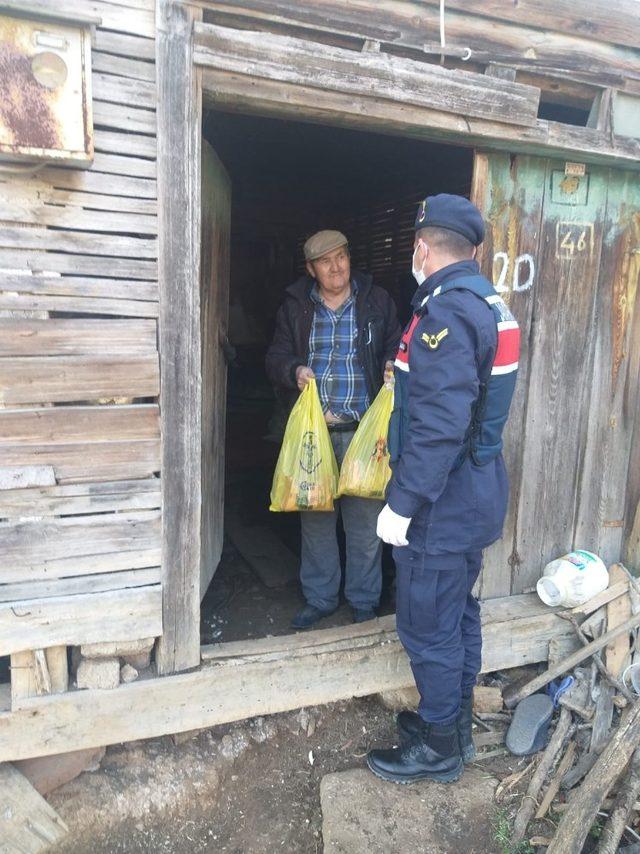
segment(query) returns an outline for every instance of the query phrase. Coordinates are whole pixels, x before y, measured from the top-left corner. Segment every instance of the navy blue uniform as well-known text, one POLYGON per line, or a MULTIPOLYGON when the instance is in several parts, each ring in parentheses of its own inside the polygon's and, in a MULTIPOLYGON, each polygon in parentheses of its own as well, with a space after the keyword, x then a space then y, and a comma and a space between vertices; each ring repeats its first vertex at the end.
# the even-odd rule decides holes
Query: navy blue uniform
POLYGON ((413 519, 407 531, 408 546, 393 549, 397 570, 397 628, 409 656, 421 699, 419 713, 425 721, 445 725, 457 719, 462 695, 470 696, 480 668, 481 644, 479 605, 470 593, 481 569, 482 550, 501 536, 508 498, 508 482, 501 451, 501 436, 515 381, 519 340, 517 324, 489 282, 480 276, 477 261, 462 261, 439 270, 418 288, 413 303, 415 313, 404 334, 396 361, 396 401, 388 437, 394 475, 386 498, 394 513, 413 519))

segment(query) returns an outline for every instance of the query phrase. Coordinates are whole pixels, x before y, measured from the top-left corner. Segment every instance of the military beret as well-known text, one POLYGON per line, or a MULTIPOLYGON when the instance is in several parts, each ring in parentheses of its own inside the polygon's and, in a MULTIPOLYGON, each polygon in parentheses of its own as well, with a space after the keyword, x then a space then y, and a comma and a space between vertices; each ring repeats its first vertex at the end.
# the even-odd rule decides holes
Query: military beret
POLYGON ((333 230, 322 230, 311 236, 304 244, 304 256, 306 261, 313 261, 334 250, 348 243, 347 238, 341 232, 333 230))
POLYGON ((480 212, 476 206, 463 196, 447 194, 442 194, 428 197, 420 203, 417 214, 415 224, 416 231, 423 228, 432 227, 441 228, 456 232, 463 236, 475 246, 480 245, 484 239, 485 229, 484 221, 480 212))

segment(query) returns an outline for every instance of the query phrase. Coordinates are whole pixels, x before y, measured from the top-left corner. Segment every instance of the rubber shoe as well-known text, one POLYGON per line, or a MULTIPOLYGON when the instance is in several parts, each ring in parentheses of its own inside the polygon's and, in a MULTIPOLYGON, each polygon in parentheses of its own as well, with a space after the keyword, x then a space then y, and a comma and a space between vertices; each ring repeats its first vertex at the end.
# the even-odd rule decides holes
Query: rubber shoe
POLYGON ((405 746, 384 750, 372 750, 367 757, 368 768, 377 776, 388 781, 404 784, 427 779, 445 783, 455 782, 462 774, 464 767, 460 753, 457 729, 455 724, 445 725, 426 724, 422 725, 422 733, 405 746))
POLYGON ((295 615, 291 622, 291 627, 295 629, 306 629, 310 628, 321 619, 334 613, 336 609, 328 610, 322 610, 312 605, 307 604, 295 615))
MULTIPOLYGON (((456 722, 462 759, 465 764, 473 762, 476 757, 476 751, 472 735, 472 711, 473 697, 462 697, 460 712, 456 722)), ((396 720, 400 738, 401 745, 410 743, 419 734, 424 723, 422 719, 416 712, 408 711, 402 711, 398 715, 396 720)))

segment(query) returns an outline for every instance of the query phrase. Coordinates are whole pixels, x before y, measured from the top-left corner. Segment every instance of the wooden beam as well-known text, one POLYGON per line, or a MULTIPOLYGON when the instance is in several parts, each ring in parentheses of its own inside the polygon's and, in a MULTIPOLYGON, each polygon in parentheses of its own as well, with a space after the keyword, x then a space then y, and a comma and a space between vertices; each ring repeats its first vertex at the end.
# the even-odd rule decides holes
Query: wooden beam
POLYGON ((598 164, 619 165, 632 170, 640 170, 640 141, 618 137, 612 142, 599 130, 540 120, 533 127, 519 127, 472 117, 465 117, 432 109, 427 105, 420 107, 379 100, 366 89, 366 80, 361 79, 362 91, 358 96, 332 91, 327 91, 207 68, 203 73, 203 92, 207 105, 245 113, 252 113, 360 129, 399 136, 404 136, 512 152, 519 152, 598 164))
POLYGON ((160 584, 146 587, 55 597, 38 600, 29 600, 0 604, 0 655, 7 655, 26 650, 61 645, 133 640, 160 635, 162 630, 161 613, 161 591, 160 584))
POLYGON ((201 78, 193 63, 192 29, 194 20, 202 18, 200 12, 168 0, 156 0, 158 106, 158 217, 160 309, 159 338, 162 383, 160 397, 162 418, 163 560, 163 634, 158 645, 156 660, 159 673, 166 674, 197 666, 199 659, 201 516, 201 398, 200 258, 201 184, 201 78))
MULTIPOLYGON (((220 645, 215 657, 196 671, 121 686, 109 692, 85 691, 26 700, 22 708, 12 713, 0 713, 0 761, 61 752, 104 744, 105 732, 113 743, 211 726, 258 715, 275 713, 310 705, 403 688, 414 684, 407 658, 395 631, 395 619, 392 615, 366 624, 314 631, 305 634, 220 645), (227 658, 224 647, 232 647, 237 654, 227 658)), ((546 660, 550 637, 568 637, 574 630, 551 609, 541 610, 534 594, 483 603, 484 648, 483 671, 490 671, 546 660)))
POLYGON ((353 95, 375 91, 376 99, 409 105, 426 106, 441 111, 528 126, 535 125, 540 91, 536 88, 467 71, 455 71, 386 54, 353 51, 311 42, 305 39, 233 29, 206 24, 196 24, 194 61, 201 66, 318 89, 335 91, 353 95))
MULTIPOLYGON (((533 68, 553 68, 601 73, 622 72, 631 77, 639 77, 637 51, 614 45, 609 36, 594 41, 583 28, 562 25, 562 17, 555 23, 554 11, 550 12, 542 31, 534 29, 527 15, 532 3, 540 3, 554 10, 553 0, 533 0, 524 4, 503 3, 499 0, 489 0, 487 12, 493 19, 484 16, 485 0, 473 0, 474 9, 469 9, 465 0, 455 0, 451 6, 448 2, 445 21, 447 45, 453 49, 470 48, 472 62, 518 63, 533 68), (528 8, 522 19, 516 19, 523 4, 528 8)), ((258 23, 261 30, 284 25, 292 28, 378 41, 382 43, 422 52, 426 43, 439 41, 439 0, 428 0, 424 3, 401 0, 352 0, 347 4, 338 0, 195 0, 204 8, 216 14, 216 21, 230 17, 258 23)), ((634 0, 624 0, 624 16, 614 24, 619 34, 633 17, 633 25, 627 32, 626 44, 637 49, 638 18, 634 0)), ((574 8, 573 21, 581 15, 588 21, 590 16, 570 0, 561 0, 562 15, 574 8)), ((614 20, 608 7, 595 0, 590 0, 590 6, 600 6, 599 19, 614 20)), ((537 22, 544 20, 544 8, 539 8, 537 22)))

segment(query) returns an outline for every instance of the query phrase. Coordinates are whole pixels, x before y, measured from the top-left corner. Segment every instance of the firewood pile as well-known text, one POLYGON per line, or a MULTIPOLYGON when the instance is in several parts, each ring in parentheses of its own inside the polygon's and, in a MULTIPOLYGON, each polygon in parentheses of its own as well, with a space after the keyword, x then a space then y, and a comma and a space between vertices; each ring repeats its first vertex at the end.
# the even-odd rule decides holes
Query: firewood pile
POLYGON ((509 723, 511 711, 526 697, 564 683, 564 693, 556 693, 557 708, 551 723, 551 735, 544 750, 527 758, 526 766, 500 782, 495 799, 518 806, 511 834, 510 849, 516 851, 528 841, 529 845, 552 854, 579 854, 584 850, 613 854, 618 850, 639 851, 640 835, 640 699, 632 682, 640 689, 640 583, 619 563, 610 568, 609 588, 578 607, 557 613, 572 624, 575 634, 575 648, 550 659, 546 669, 531 680, 504 684, 501 698, 507 711, 496 706, 490 714, 476 711, 476 724, 483 728, 476 739, 480 745, 501 743, 505 733, 492 732, 491 721, 509 723), (528 784, 521 800, 514 790, 528 784), (531 829, 544 827, 544 834, 536 835, 531 829), (568 675, 574 678, 567 689, 568 675), (531 824, 545 818, 545 824, 531 824))

